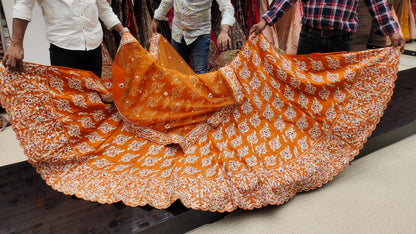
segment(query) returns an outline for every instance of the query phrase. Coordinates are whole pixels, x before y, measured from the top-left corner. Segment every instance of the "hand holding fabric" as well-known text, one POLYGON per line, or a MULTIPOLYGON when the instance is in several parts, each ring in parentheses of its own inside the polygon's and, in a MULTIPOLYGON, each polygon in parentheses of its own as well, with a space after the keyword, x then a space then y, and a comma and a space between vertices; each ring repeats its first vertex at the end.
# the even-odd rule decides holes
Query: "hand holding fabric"
POLYGON ((256 35, 262 32, 268 24, 267 23, 265 19, 263 17, 260 23, 253 25, 249 32, 250 35, 254 33, 256 35))
POLYGON ((125 27, 120 23, 116 24, 116 25, 112 27, 112 29, 118 32, 121 37, 126 33, 129 33, 129 29, 126 27, 125 27))
POLYGON ((16 18, 14 18, 13 21, 13 33, 10 47, 7 50, 2 61, 3 64, 8 70, 13 71, 17 71, 21 72, 23 69, 24 50, 23 45, 23 41, 26 29, 29 22, 29 21, 16 18))
POLYGON ((14 43, 12 42, 5 55, 2 61, 3 65, 8 69, 12 71, 17 71, 21 72, 23 69, 23 63, 24 53, 23 44, 21 43, 14 43))
POLYGON ((151 23, 151 27, 150 25, 151 31, 153 33, 157 33, 158 21, 158 20, 154 18, 151 23))
POLYGON ((390 39, 392 43, 392 46, 396 48, 396 47, 400 47, 400 52, 403 53, 404 51, 405 44, 405 40, 403 36, 398 32, 390 35, 390 39))

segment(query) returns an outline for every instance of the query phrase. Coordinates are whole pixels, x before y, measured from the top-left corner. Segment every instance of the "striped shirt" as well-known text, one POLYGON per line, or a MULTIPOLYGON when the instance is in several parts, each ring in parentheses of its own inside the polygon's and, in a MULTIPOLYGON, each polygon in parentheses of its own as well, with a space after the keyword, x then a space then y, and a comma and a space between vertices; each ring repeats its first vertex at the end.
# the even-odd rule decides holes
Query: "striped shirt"
MULTIPOLYGON (((357 10, 358 0, 308 0, 304 5, 304 14, 301 23, 314 28, 323 29, 337 29, 349 32, 354 32, 357 30, 358 12, 357 10)), ((390 35, 399 32, 399 27, 392 15, 385 0, 364 0, 371 14, 375 20, 381 32, 385 35, 390 35)), ((277 0, 271 9, 262 16, 270 26, 273 24, 287 12, 297 0, 277 0)))

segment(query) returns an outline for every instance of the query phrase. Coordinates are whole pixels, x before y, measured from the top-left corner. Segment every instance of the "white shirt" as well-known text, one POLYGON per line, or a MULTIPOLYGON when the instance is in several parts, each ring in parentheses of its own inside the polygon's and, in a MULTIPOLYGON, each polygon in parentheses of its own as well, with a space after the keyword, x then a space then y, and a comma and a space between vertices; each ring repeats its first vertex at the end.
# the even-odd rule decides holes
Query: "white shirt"
MULTIPOLYGON (((183 37, 188 45, 197 39, 198 36, 206 34, 210 34, 211 28, 211 10, 212 0, 162 0, 153 17, 158 20, 168 20, 166 15, 173 6, 174 16, 172 23, 172 37, 176 42, 180 43, 183 37)), ((234 15, 234 9, 230 1, 231 0, 216 0, 219 6, 219 8, 222 14, 222 18, 221 25, 228 25, 232 26, 235 22, 234 15)))
POLYGON ((59 47, 70 50, 91 50, 97 48, 102 42, 103 34, 99 18, 103 21, 107 28, 111 28, 120 22, 118 18, 113 12, 107 0, 19 0, 15 0, 13 11, 13 18, 16 18, 31 21, 33 9, 36 1, 42 10, 47 32, 46 36, 49 42, 59 47))

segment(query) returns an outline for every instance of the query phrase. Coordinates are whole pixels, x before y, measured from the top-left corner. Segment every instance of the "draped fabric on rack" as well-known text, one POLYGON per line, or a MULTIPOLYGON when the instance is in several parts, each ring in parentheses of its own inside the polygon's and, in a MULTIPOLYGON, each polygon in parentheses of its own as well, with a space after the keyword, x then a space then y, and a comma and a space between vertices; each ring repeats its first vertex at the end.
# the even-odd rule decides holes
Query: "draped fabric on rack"
MULTIPOLYGON (((267 27, 263 32, 267 39, 277 48, 288 54, 296 54, 299 35, 301 28, 301 15, 300 4, 298 1, 273 27, 267 27)), ((269 0, 247 0, 245 1, 232 1, 235 8, 236 16, 236 23, 232 28, 230 35, 232 40, 233 45, 231 49, 240 49, 245 42, 245 40, 248 36, 249 29, 256 23, 260 21, 263 14, 266 13, 269 8, 269 0)), ((218 35, 220 25, 221 15, 215 2, 213 2, 213 29, 216 35, 218 35)))
MULTIPOLYGON (((277 48, 279 48, 279 43, 276 32, 275 27, 275 25, 272 26, 274 27, 266 27, 262 32, 269 42, 277 48)), ((270 8, 269 5, 269 0, 260 0, 259 5, 259 14, 261 18, 270 8)))
MULTIPOLYGON (((140 35, 140 40, 139 40, 142 46, 147 49, 150 47, 151 40, 152 34, 150 28, 151 22, 153 18, 153 15, 154 11, 149 7, 152 7, 151 4, 148 4, 148 0, 134 0, 134 16, 137 22, 138 32, 139 37, 140 35)), ((161 24, 164 25, 166 24, 161 24)))
POLYGON ((238 12, 237 8, 235 11, 236 22, 231 28, 228 34, 229 34, 231 40, 231 44, 227 51, 221 51, 218 46, 216 38, 220 33, 221 22, 222 18, 217 2, 213 0, 211 10, 211 19, 212 25, 210 46, 210 50, 208 68, 210 72, 218 70, 222 66, 228 65, 242 47, 244 44, 247 37, 246 33, 239 19, 238 12))
MULTIPOLYGON (((103 31, 103 44, 106 48, 110 57, 111 57, 112 61, 115 57, 120 40, 120 36, 119 35, 116 31, 109 29, 102 23, 101 23, 103 31)), ((120 0, 112 0, 114 1, 109 1, 113 10, 113 12, 117 15, 119 19, 123 19, 123 12, 121 8, 122 5, 120 0)))
MULTIPOLYGON (((170 22, 162 21, 161 20, 158 24, 158 32, 165 38, 170 42, 171 40, 171 31, 170 27, 171 20, 170 21, 170 22)), ((161 0, 146 0, 147 8, 151 17, 153 20, 154 12, 158 7, 160 4, 161 0)), ((172 10, 168 13, 167 17, 171 19, 172 18, 173 15, 172 10)))
POLYGON ((284 15, 276 24, 277 31, 277 35, 279 44, 278 48, 284 51, 288 54, 296 54, 298 45, 299 37, 301 29, 301 18, 302 18, 300 9, 301 5, 301 1, 297 1, 284 15))
MULTIPOLYGON (((232 41, 232 45, 230 49, 234 50, 237 49, 241 49, 244 44, 249 32, 251 26, 258 22, 261 16, 259 13, 260 6, 259 0, 247 0, 243 1, 231 0, 235 10, 235 15, 236 21, 235 25, 231 29, 230 36, 232 41)), ((220 31, 221 17, 221 13, 219 10, 218 4, 214 1, 212 3, 212 28, 215 35, 218 35, 220 31)))
MULTIPOLYGON (((214 36, 212 36, 211 48, 209 64, 209 71, 214 71, 224 66, 228 65, 235 56, 244 45, 250 29, 252 25, 259 22, 262 16, 261 7, 268 7, 267 1, 253 0, 249 0, 241 1, 231 0, 235 10, 235 16, 236 22, 231 28, 229 35, 231 39, 231 45, 228 51, 223 52, 214 49, 218 46, 215 43, 215 35, 219 35, 221 23, 221 13, 219 10, 218 4, 214 0, 212 3, 211 20, 212 18, 212 29, 214 36)), ((264 33, 269 40, 272 41, 273 45, 277 46, 277 41, 273 42, 273 36, 270 36, 268 28, 264 33)))
POLYGON ((253 6, 249 4, 249 0, 242 1, 236 0, 231 0, 235 10, 236 19, 239 23, 240 24, 243 31, 244 35, 248 36, 249 31, 251 23, 249 23, 253 21, 253 19, 249 17, 253 16, 250 13, 253 6))
POLYGON ((393 7, 394 11, 395 11, 397 16, 398 22, 401 28, 401 31, 406 41, 410 40, 411 39, 416 39, 411 37, 411 32, 416 29, 414 28, 410 28, 414 25, 413 21, 412 23, 408 22, 411 20, 412 16, 409 15, 413 13, 411 1, 407 0, 394 0, 393 7))
POLYGON ((409 7, 408 3, 410 3, 406 0, 403 0, 403 6, 402 4, 403 10, 401 18, 402 31, 405 39, 406 41, 410 40, 410 36, 409 21, 409 7))
POLYGON ((261 34, 256 37, 251 36, 231 64, 211 73, 195 76, 161 36, 154 35, 149 54, 132 35, 124 36, 113 66, 113 79, 100 80, 92 72, 26 63, 24 73, 11 73, 0 66, 1 99, 12 120, 14 130, 29 161, 48 184, 56 190, 88 200, 106 203, 122 201, 128 206, 149 205, 159 208, 169 207, 178 198, 189 208, 216 211, 232 211, 238 208, 251 209, 271 204, 282 204, 298 192, 314 189, 329 181, 349 164, 374 129, 391 97, 399 61, 398 50, 387 48, 350 53, 335 53, 294 56, 280 54, 261 34), (171 70, 178 66, 181 71, 171 70))
MULTIPOLYGON (((120 17, 123 21, 125 25, 141 44, 144 48, 148 49, 150 46, 152 34, 150 28, 151 22, 153 18, 154 12, 160 4, 161 0, 123 0, 121 6, 122 4, 123 11, 120 17)), ((170 28, 169 23, 164 21, 160 21, 158 25, 158 29, 161 34, 170 41, 171 36, 171 32, 170 28)))
POLYGON ((138 33, 139 31, 138 25, 136 19, 134 9, 134 0, 124 0, 122 1, 123 13, 123 20, 125 27, 127 27, 132 35, 136 37, 139 41, 140 39, 140 37, 138 33))
POLYGON ((410 39, 416 40, 416 11, 415 0, 408 0, 409 10, 409 29, 410 39))

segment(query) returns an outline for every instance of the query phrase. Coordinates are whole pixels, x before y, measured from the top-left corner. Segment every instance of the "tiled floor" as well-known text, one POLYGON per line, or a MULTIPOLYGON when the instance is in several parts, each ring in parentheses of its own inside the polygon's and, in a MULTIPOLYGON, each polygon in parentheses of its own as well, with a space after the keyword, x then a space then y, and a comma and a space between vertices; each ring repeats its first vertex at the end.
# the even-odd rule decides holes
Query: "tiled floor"
MULTIPOLYGON (((2 132, 0 132, 0 167, 2 166, 11 164, 27 160, 27 158, 24 154, 24 152, 16 138, 15 134, 11 127, 9 126, 2 132)), ((5 116, 5 113, 0 114, 5 116)))
POLYGON ((416 53, 416 41, 412 41, 414 42, 410 42, 406 43, 405 48, 405 49, 411 51, 415 51, 416 53))
POLYGON ((416 190, 416 172, 414 168, 416 161, 415 152, 416 134, 399 142, 375 152, 361 159, 352 162, 351 166, 342 171, 335 179, 328 184, 316 190, 296 195, 293 199, 281 206, 269 206, 261 209, 250 211, 237 211, 214 223, 203 226, 190 232, 194 234, 225 234, 236 233, 241 234, 266 233, 270 234, 299 233, 335 233, 339 234, 362 233, 416 233, 416 200, 413 195, 416 190))
POLYGON ((408 55, 403 54, 402 56, 401 54, 400 60, 399 71, 408 69, 416 67, 416 56, 408 55))
POLYGON ((405 52, 401 57, 401 62, 399 66, 399 70, 403 70, 411 68, 416 67, 416 41, 412 41, 414 42, 409 42, 405 44, 405 52))

